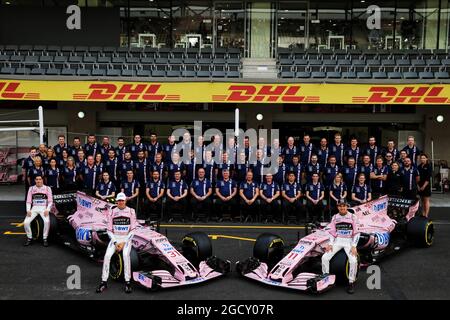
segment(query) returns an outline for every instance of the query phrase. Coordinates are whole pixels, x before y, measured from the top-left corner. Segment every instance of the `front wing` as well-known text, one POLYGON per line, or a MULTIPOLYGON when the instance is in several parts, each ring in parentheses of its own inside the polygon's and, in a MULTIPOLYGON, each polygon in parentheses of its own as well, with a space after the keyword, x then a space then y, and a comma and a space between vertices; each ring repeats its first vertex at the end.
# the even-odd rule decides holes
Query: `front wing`
POLYGON ((238 262, 236 266, 238 272, 243 276, 250 279, 270 285, 280 287, 299 290, 302 291, 308 291, 312 293, 320 293, 326 291, 334 286, 335 282, 335 275, 322 275, 304 272, 300 273, 289 282, 276 281, 269 278, 269 272, 267 264, 262 262, 255 258, 250 258, 242 262, 238 262))
POLYGON ((197 277, 189 279, 180 280, 174 277, 169 271, 165 270, 141 271, 133 272, 133 280, 145 287, 151 289, 168 288, 195 284, 207 281, 224 275, 230 271, 230 262, 222 260, 216 257, 210 257, 210 258, 200 263, 197 277))

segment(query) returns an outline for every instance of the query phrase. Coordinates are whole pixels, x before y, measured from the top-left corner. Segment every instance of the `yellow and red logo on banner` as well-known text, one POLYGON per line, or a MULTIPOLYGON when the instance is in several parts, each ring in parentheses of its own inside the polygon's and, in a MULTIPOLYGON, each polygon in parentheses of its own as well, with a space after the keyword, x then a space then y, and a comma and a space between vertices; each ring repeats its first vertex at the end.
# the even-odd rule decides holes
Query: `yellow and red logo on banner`
POLYGON ((233 103, 298 103, 321 104, 450 104, 450 84, 416 84, 394 85, 366 84, 278 84, 272 83, 262 84, 216 82, 147 82, 83 81, 0 80, 0 100, 86 101, 145 102, 193 102, 206 103, 210 102, 233 103))

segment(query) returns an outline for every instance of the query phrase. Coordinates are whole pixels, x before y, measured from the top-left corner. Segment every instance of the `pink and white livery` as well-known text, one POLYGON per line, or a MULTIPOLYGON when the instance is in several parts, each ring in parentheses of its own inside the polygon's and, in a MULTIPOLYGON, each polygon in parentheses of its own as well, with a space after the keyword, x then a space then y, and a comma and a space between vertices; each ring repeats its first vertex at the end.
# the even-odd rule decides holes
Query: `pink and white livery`
POLYGON ((314 226, 311 231, 307 226, 307 235, 300 240, 288 254, 284 255, 284 242, 279 236, 266 233, 259 236, 254 246, 253 257, 241 262, 237 262, 236 269, 244 277, 274 286, 319 293, 331 288, 336 283, 348 283, 350 278, 356 277, 359 266, 366 266, 376 262, 380 258, 396 251, 413 243, 423 247, 431 247, 434 237, 434 229, 432 221, 418 214, 419 205, 418 201, 385 196, 375 200, 348 210, 354 214, 350 213, 340 218, 336 217, 332 222, 318 227, 314 226), (321 258, 325 253, 325 247, 333 241, 340 241, 334 243, 337 252, 330 261, 330 270, 321 270, 322 265, 321 258), (357 245, 358 257, 356 268, 349 268, 349 263, 347 255, 343 250, 337 250, 341 247, 347 248, 349 243, 357 245), (329 275, 322 274, 329 271, 329 275))
POLYGON ((29 215, 27 215, 24 221, 24 228, 28 239, 32 238, 31 222, 39 215, 43 222, 43 239, 47 239, 49 233, 50 227, 50 218, 49 213, 53 206, 53 198, 52 191, 50 187, 44 185, 40 186, 34 185, 36 186, 31 186, 28 190, 26 202, 26 211, 32 213, 29 215))
MULTIPOLYGON (((119 254, 107 247, 110 240, 120 237, 129 238, 130 244, 131 277, 145 287, 152 289, 189 285, 207 281, 224 275, 230 271, 230 263, 212 255, 212 246, 207 234, 196 232, 186 235, 182 240, 179 252, 166 237, 158 232, 159 226, 155 222, 145 226, 145 221, 133 220, 131 212, 123 212, 113 205, 104 201, 91 197, 81 192, 75 194, 64 194, 54 196, 55 205, 52 209, 50 216, 50 238, 80 251, 101 262, 106 252, 110 252, 107 258, 112 259, 108 270, 104 270, 103 277, 107 278, 108 273, 114 280, 124 276, 124 265, 123 253, 119 254)), ((35 219, 36 224, 42 224, 42 219, 35 219)))

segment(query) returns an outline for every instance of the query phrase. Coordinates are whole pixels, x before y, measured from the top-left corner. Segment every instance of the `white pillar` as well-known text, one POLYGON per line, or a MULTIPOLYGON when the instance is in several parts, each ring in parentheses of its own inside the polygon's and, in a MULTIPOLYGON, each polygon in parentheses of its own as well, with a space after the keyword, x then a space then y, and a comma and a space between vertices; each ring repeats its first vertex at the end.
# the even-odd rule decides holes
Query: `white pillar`
POLYGON ((44 142, 44 125, 43 110, 42 106, 40 106, 38 107, 39 125, 39 130, 40 144, 43 144, 44 142))

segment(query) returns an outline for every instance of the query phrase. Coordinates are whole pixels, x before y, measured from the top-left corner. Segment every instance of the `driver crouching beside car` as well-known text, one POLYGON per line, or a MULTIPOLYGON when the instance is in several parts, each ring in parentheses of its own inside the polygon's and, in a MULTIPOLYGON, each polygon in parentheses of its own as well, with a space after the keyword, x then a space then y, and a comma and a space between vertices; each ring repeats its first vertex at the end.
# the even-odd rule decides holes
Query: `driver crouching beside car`
POLYGON ((346 291, 350 294, 354 294, 354 284, 357 272, 357 245, 360 234, 358 230, 358 223, 356 215, 355 215, 348 211, 348 206, 345 200, 340 200, 338 204, 338 213, 333 216, 329 226, 329 242, 324 250, 326 251, 322 256, 322 270, 324 274, 329 274, 330 262, 334 255, 343 249, 347 255, 350 266, 348 276, 349 280, 349 284, 346 291))
POLYGON ((117 206, 112 209, 108 219, 107 228, 107 232, 110 238, 110 241, 106 250, 103 262, 102 276, 102 280, 96 291, 98 293, 103 292, 107 287, 107 282, 109 275, 110 262, 113 255, 122 251, 123 255, 124 267, 125 289, 125 293, 131 293, 132 291, 130 280, 131 280, 131 266, 130 255, 132 247, 132 239, 135 229, 138 225, 134 209, 127 207, 126 202, 127 196, 123 193, 119 193, 116 198, 117 206))

